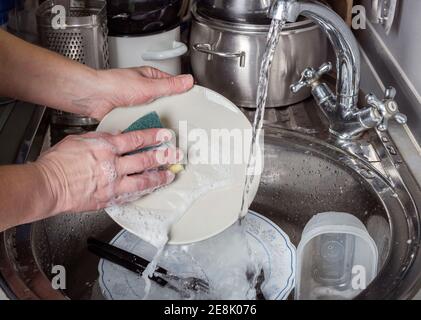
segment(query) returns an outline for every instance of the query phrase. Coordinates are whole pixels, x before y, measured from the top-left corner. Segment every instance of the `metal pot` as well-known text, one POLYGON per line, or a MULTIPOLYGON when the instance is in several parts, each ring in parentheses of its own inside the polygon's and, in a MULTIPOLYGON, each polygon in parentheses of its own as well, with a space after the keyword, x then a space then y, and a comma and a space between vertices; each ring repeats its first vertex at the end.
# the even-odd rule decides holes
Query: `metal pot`
POLYGON ((232 22, 259 24, 270 24, 270 20, 267 16, 267 13, 271 4, 272 0, 197 0, 197 9, 200 14, 205 16, 219 19, 232 22))
MULTIPOLYGON (((255 108, 260 66, 265 48, 269 25, 258 25, 233 23, 202 16, 193 7, 193 21, 190 40, 192 69, 198 83, 220 93, 241 107, 255 108)), ((268 107, 276 107, 294 104, 307 98, 310 94, 309 90, 305 90, 297 94, 292 94, 289 88, 291 84, 299 80, 301 72, 307 67, 320 65, 327 60, 327 40, 318 27, 306 19, 296 23, 287 24, 282 32, 280 41, 276 51, 271 72, 268 100, 268 107)))
POLYGON ((132 36, 149 35, 174 29, 180 23, 181 19, 183 0, 110 0, 107 3, 108 25, 110 36, 132 36))

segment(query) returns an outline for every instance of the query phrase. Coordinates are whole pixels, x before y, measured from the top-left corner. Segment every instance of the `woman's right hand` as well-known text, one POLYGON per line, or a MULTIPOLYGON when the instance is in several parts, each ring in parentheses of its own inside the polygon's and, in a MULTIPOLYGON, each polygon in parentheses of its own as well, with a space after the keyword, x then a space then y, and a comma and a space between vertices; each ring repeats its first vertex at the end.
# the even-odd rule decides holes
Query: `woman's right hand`
POLYGON ((77 136, 69 136, 40 157, 34 164, 41 173, 50 193, 48 197, 54 201, 53 209, 50 215, 54 215, 62 212, 81 212, 97 210, 117 204, 121 204, 138 198, 172 182, 175 176, 171 171, 164 169, 158 169, 181 161, 183 156, 180 150, 170 147, 160 148, 131 155, 126 155, 141 148, 159 145, 172 139, 172 131, 165 129, 150 129, 121 134, 93 133, 77 136))

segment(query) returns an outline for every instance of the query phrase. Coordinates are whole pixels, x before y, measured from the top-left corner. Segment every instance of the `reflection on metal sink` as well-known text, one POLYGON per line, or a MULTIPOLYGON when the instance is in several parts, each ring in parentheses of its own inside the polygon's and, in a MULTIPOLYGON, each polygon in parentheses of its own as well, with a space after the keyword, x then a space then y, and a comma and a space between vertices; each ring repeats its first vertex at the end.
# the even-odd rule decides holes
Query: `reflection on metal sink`
POLYGON ((415 243, 419 243, 419 224, 418 213, 411 197, 404 188, 401 189, 380 173, 371 164, 337 148, 310 137, 288 131, 279 130, 273 135, 267 134, 265 145, 265 169, 258 194, 252 206, 255 211, 262 213, 284 229, 289 235, 294 244, 298 246, 304 226, 317 213, 332 211, 351 213, 363 222, 377 245, 379 252, 379 276, 359 297, 371 299, 392 298, 402 298, 404 293, 409 295, 408 290, 416 294, 415 282, 405 278, 405 273, 413 261, 418 247, 415 243))
MULTIPOLYGON (((314 214, 329 211, 347 212, 353 214, 363 221, 378 246, 380 257, 379 276, 361 296, 361 298, 406 298, 415 293, 415 288, 420 268, 414 272, 414 258, 419 240, 418 230, 419 224, 417 211, 409 193, 404 189, 384 178, 368 163, 318 139, 307 135, 277 128, 276 130, 266 130, 265 153, 265 168, 258 194, 251 208, 266 216, 283 228, 297 246, 302 232, 305 225, 314 214)), ((98 259, 86 251, 86 240, 90 235, 103 240, 110 240, 119 231, 119 227, 103 212, 76 215, 68 214, 56 217, 27 226, 23 226, 7 231, 4 235, 4 242, 0 250, 0 268, 11 290, 19 298, 60 298, 83 299, 92 298, 91 292, 96 280, 98 259), (66 266, 67 276, 67 289, 63 292, 52 290, 50 279, 54 276, 51 272, 53 264, 66 266)))

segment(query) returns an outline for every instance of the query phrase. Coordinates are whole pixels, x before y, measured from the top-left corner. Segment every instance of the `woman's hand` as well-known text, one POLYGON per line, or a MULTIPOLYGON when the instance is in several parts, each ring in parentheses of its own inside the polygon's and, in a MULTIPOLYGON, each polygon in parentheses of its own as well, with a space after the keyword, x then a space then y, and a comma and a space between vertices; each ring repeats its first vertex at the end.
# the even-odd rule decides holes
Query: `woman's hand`
POLYGON ((54 204, 53 215, 62 212, 78 212, 95 210, 133 200, 151 192, 160 187, 171 183, 174 179, 174 174, 168 170, 156 168, 177 163, 182 159, 182 151, 166 147, 130 155, 126 154, 145 147, 157 145, 172 139, 171 131, 164 129, 151 129, 146 130, 114 135, 103 133, 90 133, 79 136, 69 136, 42 156, 34 164, 39 170, 48 186, 49 194, 46 198, 53 199, 54 204))
POLYGON ((183 93, 191 89, 194 83, 192 75, 172 76, 155 68, 149 67, 139 67, 137 68, 104 70, 98 71, 98 83, 100 87, 101 94, 74 100, 75 109, 82 110, 87 109, 90 117, 100 120, 114 108, 138 105, 150 102, 160 97, 183 93))
POLYGON ((190 89, 193 85, 193 79, 191 75, 184 75, 175 77, 151 67, 142 67, 126 69, 96 70, 55 53, 26 42, 0 29, 0 96, 7 96, 64 111, 92 117, 100 120, 114 108, 143 104, 159 97, 182 93, 190 89))

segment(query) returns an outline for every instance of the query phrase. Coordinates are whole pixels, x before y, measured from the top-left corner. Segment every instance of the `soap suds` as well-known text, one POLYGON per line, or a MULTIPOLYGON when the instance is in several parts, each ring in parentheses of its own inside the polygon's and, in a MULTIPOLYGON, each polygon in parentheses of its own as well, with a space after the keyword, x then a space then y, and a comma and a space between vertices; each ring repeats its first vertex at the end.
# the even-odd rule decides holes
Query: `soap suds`
MULTIPOLYGON (((120 205, 113 205, 107 209, 108 213, 121 223, 125 222, 125 225, 130 225, 130 231, 140 236, 141 238, 150 243, 158 249, 162 248, 168 241, 168 235, 173 224, 177 222, 188 210, 193 204, 198 199, 212 190, 216 190, 230 185, 231 181, 230 174, 225 170, 217 170, 211 171, 210 176, 204 176, 196 172, 191 172, 197 182, 190 188, 183 189, 179 188, 172 188, 172 200, 167 200, 171 210, 167 211, 145 208, 133 202, 120 205)), ((159 190, 145 190, 147 191, 126 195, 126 200, 137 199, 154 191, 159 195, 160 190, 168 188, 164 187, 159 190)), ((181 175, 190 173, 188 165, 186 171, 182 172, 181 175)))
POLYGON ((107 181, 110 183, 108 184, 113 184, 114 182, 117 178, 117 172, 114 164, 109 161, 105 161, 101 162, 100 166, 104 173, 107 178, 107 181))
MULTIPOLYGON (((118 266, 105 262, 107 266, 108 278, 112 278, 112 284, 107 283, 113 294, 114 298, 129 299, 172 300, 251 300, 256 299, 256 280, 262 268, 266 268, 265 272, 266 278, 271 275, 267 262, 267 253, 261 246, 260 242, 255 239, 252 245, 246 245, 249 239, 254 239, 253 236, 248 235, 250 231, 259 220, 250 219, 245 223, 237 223, 218 235, 207 240, 188 245, 169 245, 157 254, 155 247, 129 233, 123 233, 122 238, 117 241, 124 248, 132 247, 133 252, 153 262, 144 273, 143 277, 139 279, 133 273, 126 271, 118 272, 118 266), (144 276, 152 273, 157 265, 166 269, 172 274, 182 278, 194 277, 202 279, 209 284, 209 292, 190 291, 183 295, 167 287, 162 287, 144 276), (129 283, 129 288, 117 288, 113 286, 119 283, 129 283)), ((272 291, 277 292, 285 279, 274 279, 272 291)))
MULTIPOLYGON (((148 298, 151 286, 149 277, 152 276, 158 262, 169 240, 169 236, 172 226, 181 219, 197 200, 212 191, 235 185, 233 168, 228 165, 206 165, 205 167, 188 162, 183 172, 179 173, 176 179, 182 179, 184 175, 189 179, 188 183, 177 185, 177 181, 172 185, 139 193, 122 195, 111 204, 107 211, 111 216, 128 230, 150 244, 155 248, 155 253, 149 258, 153 260, 143 274, 143 278, 146 282, 144 299, 148 298), (162 198, 165 194, 165 210, 145 207, 141 202, 134 201, 152 192, 158 197, 163 193, 162 198), (120 201, 126 200, 131 202, 119 205, 120 201), (162 193, 170 190, 171 192, 162 193)), ((242 272, 241 276, 246 276, 242 272)))

